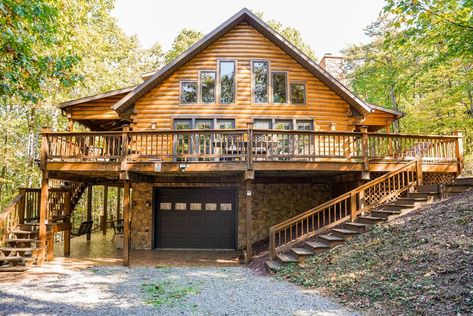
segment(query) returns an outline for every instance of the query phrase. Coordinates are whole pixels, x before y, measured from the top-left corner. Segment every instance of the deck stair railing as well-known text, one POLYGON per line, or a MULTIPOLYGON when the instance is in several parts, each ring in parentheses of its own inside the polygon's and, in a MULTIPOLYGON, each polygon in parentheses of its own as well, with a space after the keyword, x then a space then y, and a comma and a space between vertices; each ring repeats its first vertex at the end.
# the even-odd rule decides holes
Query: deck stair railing
POLYGON ((301 241, 326 231, 336 226, 348 221, 354 221, 361 214, 369 211, 381 204, 396 198, 410 189, 421 183, 422 179, 421 159, 417 159, 408 163, 396 170, 381 176, 373 180, 301 214, 270 227, 269 232, 269 252, 271 259, 275 258, 277 252, 286 250, 289 247, 301 241))
POLYGON ((386 159, 407 161, 422 157, 423 163, 452 163, 460 161, 461 135, 443 136, 393 134, 358 132, 270 130, 252 129, 222 129, 220 130, 155 130, 112 132, 77 132, 67 133, 47 132, 43 133, 47 146, 46 158, 48 162, 62 161, 67 162, 113 162, 128 161, 132 162, 153 161, 191 161, 195 162, 248 161, 319 161, 328 160, 361 161, 365 162, 386 159))
MULTIPOLYGON (((9 238, 10 234, 19 224, 28 223, 35 223, 39 222, 41 190, 38 188, 20 188, 18 193, 2 212, 0 212, 0 243, 2 243, 9 238)), ((83 186, 79 185, 70 187, 72 189, 62 188, 51 188, 49 193, 48 204, 48 219, 50 222, 61 221, 67 221, 68 214, 65 214, 66 197, 70 197, 73 195, 69 192, 83 191, 83 186)))

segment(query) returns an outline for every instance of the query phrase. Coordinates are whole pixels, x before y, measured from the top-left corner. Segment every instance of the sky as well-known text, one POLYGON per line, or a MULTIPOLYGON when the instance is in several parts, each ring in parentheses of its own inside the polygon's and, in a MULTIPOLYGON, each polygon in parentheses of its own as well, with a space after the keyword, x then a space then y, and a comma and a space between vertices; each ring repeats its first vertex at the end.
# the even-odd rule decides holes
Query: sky
POLYGON ((197 30, 206 34, 244 7, 257 12, 264 12, 264 20, 273 19, 278 20, 285 26, 292 26, 300 31, 304 40, 309 44, 319 59, 326 53, 338 54, 341 50, 351 44, 366 43, 368 39, 364 32, 365 27, 375 21, 383 6, 384 0, 252 0, 177 0, 173 1, 145 0, 117 0, 112 15, 118 19, 118 23, 127 34, 131 35, 136 34, 143 46, 147 48, 159 41, 165 51, 170 48, 173 40, 180 30, 185 27, 197 30))

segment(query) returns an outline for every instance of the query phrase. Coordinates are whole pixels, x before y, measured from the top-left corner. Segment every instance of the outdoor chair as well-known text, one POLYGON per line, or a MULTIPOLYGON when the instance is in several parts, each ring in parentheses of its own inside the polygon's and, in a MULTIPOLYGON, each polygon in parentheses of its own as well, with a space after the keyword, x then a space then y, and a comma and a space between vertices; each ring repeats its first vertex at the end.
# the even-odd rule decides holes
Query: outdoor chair
POLYGON ((76 231, 72 231, 71 229, 71 234, 75 236, 80 236, 82 235, 91 233, 93 224, 93 221, 84 221, 86 222, 82 222, 78 230, 76 231))

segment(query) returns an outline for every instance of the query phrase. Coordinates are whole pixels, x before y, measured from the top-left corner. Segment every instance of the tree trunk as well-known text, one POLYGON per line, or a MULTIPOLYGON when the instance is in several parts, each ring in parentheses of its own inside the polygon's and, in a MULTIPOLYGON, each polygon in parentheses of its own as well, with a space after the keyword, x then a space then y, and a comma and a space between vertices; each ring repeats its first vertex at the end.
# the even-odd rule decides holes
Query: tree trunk
MULTIPOLYGON (((397 101, 394 90, 394 85, 391 85, 389 92, 390 97, 391 99, 391 103, 392 107, 394 110, 398 110, 398 106, 397 101)), ((397 120, 396 119, 393 123, 393 129, 394 133, 399 133, 400 131, 399 121, 397 120)))

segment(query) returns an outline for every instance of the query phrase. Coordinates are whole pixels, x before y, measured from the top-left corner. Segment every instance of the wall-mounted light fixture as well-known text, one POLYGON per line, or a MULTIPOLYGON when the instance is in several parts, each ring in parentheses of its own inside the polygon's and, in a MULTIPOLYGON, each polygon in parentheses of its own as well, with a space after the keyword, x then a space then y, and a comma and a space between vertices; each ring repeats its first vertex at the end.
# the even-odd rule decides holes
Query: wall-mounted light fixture
POLYGON ((157 127, 157 123, 156 122, 152 122, 151 125, 151 129, 156 129, 157 127))
POLYGON ((148 201, 147 202, 146 200, 145 205, 148 209, 151 205, 152 204, 148 201))

